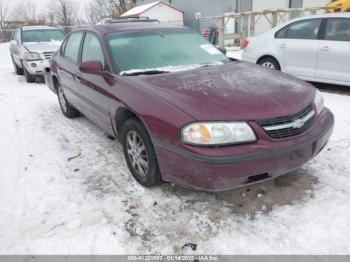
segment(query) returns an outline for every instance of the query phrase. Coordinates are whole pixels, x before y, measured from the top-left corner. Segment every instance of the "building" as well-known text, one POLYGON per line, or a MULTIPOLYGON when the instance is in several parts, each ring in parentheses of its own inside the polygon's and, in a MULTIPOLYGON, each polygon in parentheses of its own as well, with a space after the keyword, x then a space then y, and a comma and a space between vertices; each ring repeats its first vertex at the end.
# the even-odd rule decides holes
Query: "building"
MULTIPOLYGON (((332 0, 163 0, 166 2, 184 11, 184 24, 199 31, 208 26, 215 25, 215 21, 205 20, 204 19, 199 22, 196 18, 201 17, 216 16, 220 16, 226 13, 250 11, 259 11, 268 9, 285 8, 294 8, 317 7, 325 7, 332 0)), ((137 6, 153 2, 155 0, 133 0, 137 6)))
POLYGON ((184 25, 184 12, 181 10, 173 6, 169 2, 157 1, 153 1, 153 2, 137 6, 129 10, 120 17, 125 18, 135 18, 148 17, 152 19, 156 19, 161 22, 165 22, 180 25, 184 25))

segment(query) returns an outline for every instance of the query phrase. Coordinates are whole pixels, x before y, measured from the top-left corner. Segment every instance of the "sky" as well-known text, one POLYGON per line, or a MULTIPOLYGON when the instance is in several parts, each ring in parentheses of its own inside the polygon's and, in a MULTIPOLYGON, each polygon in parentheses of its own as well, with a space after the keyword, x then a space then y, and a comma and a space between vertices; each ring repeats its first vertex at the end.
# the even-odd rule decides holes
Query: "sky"
MULTIPOLYGON (((33 3, 37 6, 40 11, 44 10, 50 2, 55 1, 53 0, 25 0, 32 3, 33 3)), ((78 3, 76 4, 81 8, 91 0, 73 0, 74 3, 78 3)), ((23 3, 23 0, 3 0, 4 2, 9 1, 7 2, 11 2, 11 6, 14 7, 18 5, 19 3, 23 3)))

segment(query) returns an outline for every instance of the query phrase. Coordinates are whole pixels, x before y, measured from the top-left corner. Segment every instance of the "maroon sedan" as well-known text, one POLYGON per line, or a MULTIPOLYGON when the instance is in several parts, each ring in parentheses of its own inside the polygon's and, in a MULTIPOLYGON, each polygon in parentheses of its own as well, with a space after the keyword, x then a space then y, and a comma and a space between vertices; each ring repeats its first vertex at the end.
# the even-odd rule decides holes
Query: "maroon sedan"
POLYGON ((139 23, 122 23, 113 25, 93 26, 77 30, 67 36, 61 48, 54 58, 46 75, 48 85, 57 95, 63 114, 70 119, 83 114, 111 135, 119 138, 123 145, 126 161, 134 178, 141 184, 147 187, 158 185, 163 181, 171 182, 189 188, 210 191, 221 191, 279 176, 295 170, 317 155, 327 143, 333 131, 334 118, 331 112, 323 106, 323 97, 312 85, 288 75, 243 62, 230 60, 211 44, 188 28, 163 24, 139 23))

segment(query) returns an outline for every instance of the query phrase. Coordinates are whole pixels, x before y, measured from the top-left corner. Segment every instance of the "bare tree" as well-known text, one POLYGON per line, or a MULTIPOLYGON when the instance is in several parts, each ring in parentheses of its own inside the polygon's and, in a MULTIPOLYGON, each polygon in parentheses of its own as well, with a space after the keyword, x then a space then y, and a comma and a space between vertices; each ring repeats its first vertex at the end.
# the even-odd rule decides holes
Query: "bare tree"
POLYGON ((0 0, 0 28, 2 29, 6 28, 6 21, 8 20, 9 16, 9 2, 5 2, 2 0, 0 0))
POLYGON ((54 13, 51 13, 51 18, 55 18, 51 20, 53 20, 58 24, 64 26, 70 26, 75 24, 76 19, 77 15, 76 14, 77 9, 73 2, 70 0, 56 0, 56 2, 54 2, 53 9, 54 13))
POLYGON ((90 23, 95 23, 103 19, 108 17, 112 18, 116 18, 120 16, 125 12, 130 9, 134 7, 134 2, 129 0, 94 0, 86 7, 85 12, 87 20, 90 23))
POLYGON ((17 5, 15 13, 18 18, 24 21, 28 24, 36 24, 37 20, 37 9, 36 4, 28 1, 23 1, 23 2, 17 5))

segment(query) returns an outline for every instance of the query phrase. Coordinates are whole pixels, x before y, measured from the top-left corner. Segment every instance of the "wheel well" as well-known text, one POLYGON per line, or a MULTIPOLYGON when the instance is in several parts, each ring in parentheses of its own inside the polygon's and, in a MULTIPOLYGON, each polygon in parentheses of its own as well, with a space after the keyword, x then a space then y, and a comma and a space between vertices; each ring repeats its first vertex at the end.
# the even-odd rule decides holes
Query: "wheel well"
POLYGON ((116 122, 117 132, 120 133, 123 126, 126 121, 133 118, 139 121, 143 124, 140 118, 135 114, 126 108, 119 108, 117 111, 116 118, 116 122))
POLYGON ((265 55, 261 57, 257 60, 257 62, 255 63, 259 64, 261 60, 262 61, 264 59, 269 58, 274 59, 278 64, 280 69, 281 67, 281 66, 279 62, 274 56, 270 55, 265 55))

